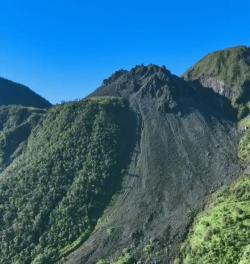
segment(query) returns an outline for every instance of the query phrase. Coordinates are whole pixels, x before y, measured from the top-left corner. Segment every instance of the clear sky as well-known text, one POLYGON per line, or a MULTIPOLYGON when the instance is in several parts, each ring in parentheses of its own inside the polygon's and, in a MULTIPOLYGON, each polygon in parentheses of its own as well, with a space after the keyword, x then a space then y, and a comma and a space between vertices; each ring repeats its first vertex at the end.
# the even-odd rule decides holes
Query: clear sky
POLYGON ((1 7, 0 24, 0 76, 25 84, 54 103, 83 97, 100 85, 102 80, 120 68, 129 69, 137 64, 155 64, 164 65, 177 75, 182 73, 195 62, 208 53, 220 49, 240 45, 250 45, 250 0, 244 0, 181 0, 150 0, 104 0, 0 0, 1 7))

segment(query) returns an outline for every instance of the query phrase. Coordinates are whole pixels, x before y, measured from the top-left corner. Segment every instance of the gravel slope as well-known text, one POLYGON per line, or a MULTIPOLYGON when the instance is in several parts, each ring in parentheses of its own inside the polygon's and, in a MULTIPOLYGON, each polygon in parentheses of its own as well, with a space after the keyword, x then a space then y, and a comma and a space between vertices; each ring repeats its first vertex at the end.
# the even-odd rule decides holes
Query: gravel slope
POLYGON ((113 198, 113 200, 98 223, 95 230, 89 238, 81 247, 64 259, 62 263, 95 263, 99 258, 115 259, 119 256, 124 248, 130 248, 131 253, 144 263, 150 263, 154 260, 158 263, 171 263, 178 251, 180 245, 194 216, 202 209, 208 196, 222 185, 230 183, 239 173, 241 169, 237 158, 238 134, 236 126, 236 117, 227 99, 209 89, 201 87, 192 87, 185 81, 173 75, 163 67, 151 65, 147 67, 139 66, 129 71, 119 71, 109 78, 92 96, 121 96, 127 100, 137 116, 137 143, 121 189, 113 198), (150 244, 154 245, 148 262, 144 260, 143 248, 150 244))

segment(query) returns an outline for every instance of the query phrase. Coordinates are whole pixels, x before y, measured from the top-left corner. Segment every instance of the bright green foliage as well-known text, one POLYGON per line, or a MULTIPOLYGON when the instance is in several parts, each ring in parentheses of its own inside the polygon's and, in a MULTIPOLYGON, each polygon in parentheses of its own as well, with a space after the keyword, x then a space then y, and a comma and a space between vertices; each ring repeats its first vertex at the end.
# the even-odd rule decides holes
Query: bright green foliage
POLYGON ((231 100, 233 105, 238 108, 239 114, 240 117, 245 116, 249 111, 250 91, 249 93, 250 81, 250 49, 243 46, 232 48, 210 54, 203 59, 199 62, 186 73, 184 75, 185 78, 191 80, 196 80, 205 77, 213 77, 218 80, 224 82, 225 93, 227 97, 231 100))
POLYGON ((147 244, 143 249, 143 254, 147 256, 150 256, 154 249, 154 248, 153 244, 149 243, 151 244, 147 244))
POLYGON ((250 260, 250 243, 243 251, 243 253, 240 260, 239 264, 249 264, 250 260))
POLYGON ((247 117, 240 121, 239 124, 239 128, 242 130, 246 130, 240 141, 239 146, 238 154, 240 159, 244 162, 249 163, 250 163, 250 119, 248 115, 247 117))
POLYGON ((109 261, 102 259, 96 262, 98 263, 95 264, 135 264, 136 262, 136 260, 129 251, 128 249, 124 249, 122 255, 115 261, 109 261))
POLYGON ((239 156, 241 160, 246 162, 250 162, 250 133, 246 133, 241 139, 239 145, 239 156))
POLYGON ((1 106, 0 109, 0 172, 8 165, 10 164, 15 157, 19 155, 24 145, 25 140, 26 141, 32 130, 37 124, 40 119, 44 114, 45 110, 35 108, 18 106, 1 106))
POLYGON ((98 260, 96 264, 109 264, 111 263, 106 260, 102 259, 99 260, 99 262, 98 260))
POLYGON ((194 223, 194 227, 189 236, 182 250, 180 263, 187 264, 198 264, 196 263, 211 264, 216 263, 227 264, 250 263, 249 247, 250 243, 250 175, 246 175, 245 177, 239 180, 229 188, 219 194, 204 212, 199 215, 194 223))
POLYGON ((41 263, 52 263, 76 248, 88 237, 111 197, 119 185, 121 178, 121 170, 126 164, 131 146, 127 144, 126 137, 135 136, 133 115, 126 104, 121 99, 111 98, 95 98, 76 103, 67 104, 50 109, 46 117, 30 138, 24 153, 9 166, 2 174, 0 178, 0 263, 41 263))
POLYGON ((118 260, 112 263, 113 264, 135 264, 136 262, 134 258, 129 252, 125 252, 118 260))

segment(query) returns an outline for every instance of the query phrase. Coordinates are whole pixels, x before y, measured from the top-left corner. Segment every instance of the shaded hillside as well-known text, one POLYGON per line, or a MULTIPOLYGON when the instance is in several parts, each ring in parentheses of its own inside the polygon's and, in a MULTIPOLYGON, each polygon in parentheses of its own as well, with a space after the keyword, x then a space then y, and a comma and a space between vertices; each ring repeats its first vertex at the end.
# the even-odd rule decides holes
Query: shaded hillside
POLYGON ((34 130, 22 155, 11 164, 0 176, 0 239, 1 243, 0 256, 0 262, 5 264, 12 263, 53 263, 77 247, 89 236, 103 210, 120 184, 122 171, 129 159, 131 150, 136 134, 135 130, 134 117, 127 105, 121 98, 93 98, 77 103, 67 104, 50 109, 40 125, 34 130))
POLYGON ((35 108, 18 106, 0 106, 0 172, 15 159, 21 152, 24 146, 27 139, 31 133, 32 129, 37 125, 41 117, 45 114, 45 110, 35 108))
POLYGON ((184 78, 187 80, 198 80, 203 86, 213 88, 213 90, 225 96, 231 100, 233 105, 239 110, 239 117, 244 116, 249 113, 250 89, 250 48, 244 46, 240 46, 235 48, 227 49, 210 54, 197 63, 184 74, 184 78))
POLYGON ((43 98, 27 87, 23 85, 13 82, 3 78, 0 78, 0 105, 19 105, 31 107, 43 108, 47 108, 51 106, 51 105, 47 100, 43 98))
POLYGON ((103 82, 105 83, 92 95, 97 96, 119 96, 125 99, 139 118, 137 125, 140 129, 140 136, 135 147, 132 160, 123 178, 122 188, 119 193, 114 196, 113 201, 99 220, 95 230, 81 247, 64 259, 62 263, 111 263, 127 263, 121 260, 126 258, 139 260, 143 263, 150 263, 155 260, 159 263, 171 263, 178 252, 181 243, 194 216, 204 205, 210 194, 222 185, 230 183, 239 173, 240 166, 237 158, 238 138, 235 114, 230 104, 229 100, 207 88, 190 86, 187 82, 173 75, 163 67, 151 65, 146 67, 142 66, 136 67, 130 71, 119 71, 103 82))

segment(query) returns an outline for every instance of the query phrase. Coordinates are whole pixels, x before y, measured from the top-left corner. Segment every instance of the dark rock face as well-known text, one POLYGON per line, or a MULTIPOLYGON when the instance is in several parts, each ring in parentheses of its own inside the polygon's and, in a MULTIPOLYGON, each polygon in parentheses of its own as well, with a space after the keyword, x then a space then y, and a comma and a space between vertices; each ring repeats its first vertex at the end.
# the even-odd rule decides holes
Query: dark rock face
POLYGON ((204 88, 198 85, 193 85, 173 75, 163 67, 151 65, 147 67, 141 66, 136 67, 130 71, 119 71, 112 76, 95 92, 90 96, 120 96, 126 99, 137 116, 137 124, 138 136, 132 159, 125 175, 121 190, 113 197, 113 201, 107 209, 97 225, 96 229, 89 238, 81 247, 64 259, 64 263, 95 263, 99 259, 119 256, 123 248, 129 248, 140 260, 144 246, 152 242, 157 247, 161 248, 161 254, 155 257, 156 263, 171 263, 178 251, 181 243, 194 216, 204 205, 208 195, 218 189, 221 185, 230 183, 236 176, 240 169, 236 155, 238 142, 238 137, 235 122, 235 114, 227 99, 209 89, 204 88), (112 228, 112 232, 106 231, 112 228))
POLYGON ((47 108, 51 106, 51 105, 48 101, 37 94, 31 90, 27 87, 5 79, 1 78, 0 79, 0 105, 19 105, 31 107, 43 108, 47 108))

